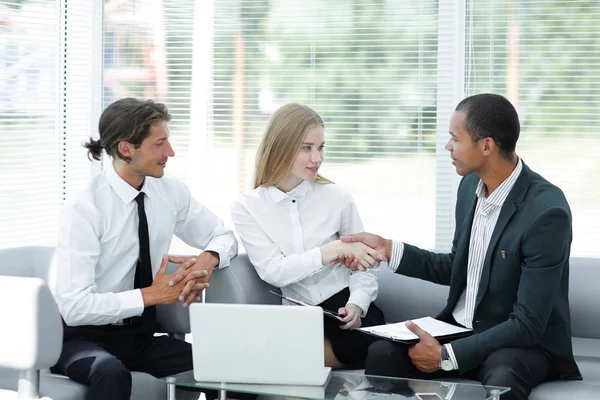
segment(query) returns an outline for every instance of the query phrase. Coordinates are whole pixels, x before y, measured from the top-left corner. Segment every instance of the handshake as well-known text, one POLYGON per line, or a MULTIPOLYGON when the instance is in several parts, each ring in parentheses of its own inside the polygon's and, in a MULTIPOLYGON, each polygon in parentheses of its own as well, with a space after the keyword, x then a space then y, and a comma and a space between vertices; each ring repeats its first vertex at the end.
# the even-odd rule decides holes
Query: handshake
POLYGON ((334 265, 338 263, 342 263, 347 267, 354 271, 365 271, 371 268, 379 266, 380 262, 387 262, 390 257, 392 245, 392 241, 370 233, 363 232, 352 235, 343 236, 338 240, 327 243, 321 247, 322 260, 323 264, 327 263, 334 265))

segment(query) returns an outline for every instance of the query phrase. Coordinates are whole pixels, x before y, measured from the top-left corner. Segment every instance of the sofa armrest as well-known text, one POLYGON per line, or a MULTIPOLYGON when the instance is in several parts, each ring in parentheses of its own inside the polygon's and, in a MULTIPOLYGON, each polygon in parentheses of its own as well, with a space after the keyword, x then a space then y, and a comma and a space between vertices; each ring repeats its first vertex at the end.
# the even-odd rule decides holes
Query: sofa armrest
POLYGON ((2 339, 0 343, 0 367, 22 370, 38 370, 52 366, 56 363, 62 350, 63 330, 60 314, 58 308, 48 287, 41 279, 9 276, 0 276, 0 304, 6 305, 3 309, 2 319, 8 324, 2 333, 2 339), (20 329, 14 329, 15 325, 20 329))

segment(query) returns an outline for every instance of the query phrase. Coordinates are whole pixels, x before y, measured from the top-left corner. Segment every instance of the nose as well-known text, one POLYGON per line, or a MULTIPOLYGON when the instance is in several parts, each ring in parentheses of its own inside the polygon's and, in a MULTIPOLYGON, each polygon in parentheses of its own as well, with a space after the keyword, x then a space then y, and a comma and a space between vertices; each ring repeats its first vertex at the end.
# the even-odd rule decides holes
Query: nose
POLYGON ((312 155, 312 162, 315 163, 319 163, 322 161, 323 157, 321 153, 321 151, 317 150, 318 151, 314 151, 312 155))
POLYGON ((166 148, 166 152, 165 156, 167 157, 171 157, 175 156, 175 153, 170 142, 168 142, 168 146, 166 148))
POLYGON ((450 152, 452 152, 452 147, 451 142, 449 139, 445 146, 445 149, 450 152))

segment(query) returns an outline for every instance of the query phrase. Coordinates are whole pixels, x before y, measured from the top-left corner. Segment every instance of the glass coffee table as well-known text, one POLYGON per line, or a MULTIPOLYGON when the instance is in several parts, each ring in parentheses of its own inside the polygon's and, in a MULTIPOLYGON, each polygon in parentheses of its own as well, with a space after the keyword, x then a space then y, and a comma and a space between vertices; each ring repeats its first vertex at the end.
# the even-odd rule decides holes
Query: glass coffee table
POLYGON ((260 395, 288 397, 319 400, 398 400, 405 399, 428 400, 501 400, 501 395, 508 392, 510 388, 453 382, 428 381, 375 376, 371 376, 349 371, 332 371, 324 386, 271 385, 265 384, 241 384, 218 382, 198 382, 194 380, 193 371, 190 371, 156 380, 168 384, 168 400, 175 400, 175 387, 183 387, 201 389, 210 389, 219 391, 219 400, 226 400, 228 391, 260 395))

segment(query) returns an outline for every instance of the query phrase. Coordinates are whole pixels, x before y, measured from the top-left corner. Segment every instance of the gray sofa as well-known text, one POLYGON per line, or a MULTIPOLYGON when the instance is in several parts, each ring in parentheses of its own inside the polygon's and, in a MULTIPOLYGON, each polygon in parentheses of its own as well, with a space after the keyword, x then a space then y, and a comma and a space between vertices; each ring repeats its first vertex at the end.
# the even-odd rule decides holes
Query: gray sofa
MULTIPOLYGON (((535 389, 530 396, 530 400, 584 400, 600 398, 600 291, 594 286, 600 274, 600 260, 593 259, 573 258, 571 262, 570 296, 574 352, 583 376, 584 381, 559 381, 546 383, 535 389)), ((448 291, 446 287, 394 274, 383 268, 379 278, 380 292, 376 303, 384 311, 387 322, 396 322, 428 315, 435 316, 442 308, 445 303, 448 291)), ((280 299, 269 293, 269 290, 280 291, 261 280, 255 271, 246 254, 241 254, 233 259, 230 267, 214 271, 205 300, 211 303, 259 304, 281 304, 280 299)), ((47 280, 47 263, 54 250, 50 248, 23 248, 19 249, 0 250, 0 275, 36 276, 47 280)), ((42 372, 40 394, 56 399, 84 399, 85 387, 62 376, 42 372)), ((157 317, 164 331, 181 338, 190 331, 188 311, 177 304, 159 308, 157 317)), ((154 378, 146 374, 134 373, 132 399, 166 399, 166 387, 155 382, 154 378)), ((16 389, 17 371, 0 370, 0 389, 16 389)), ((169 272, 173 271, 178 266, 170 265, 169 272)))
MULTIPOLYGON (((574 353, 584 379, 583 381, 556 381, 543 384, 533 390, 530 400, 588 400, 600 398, 600 306, 600 291, 596 287, 600 273, 600 260, 584 258, 571 258, 570 299, 574 353)), ((395 274, 385 267, 379 276, 380 290, 376 303, 384 312, 388 323, 426 316, 436 316, 445 304, 449 288, 428 282, 395 274)), ((206 297, 207 302, 215 303, 280 304, 279 298, 269 293, 269 290, 279 291, 259 279, 246 254, 241 254, 233 260, 230 267, 214 273, 206 297)), ((186 328, 184 321, 181 326, 186 328)))

